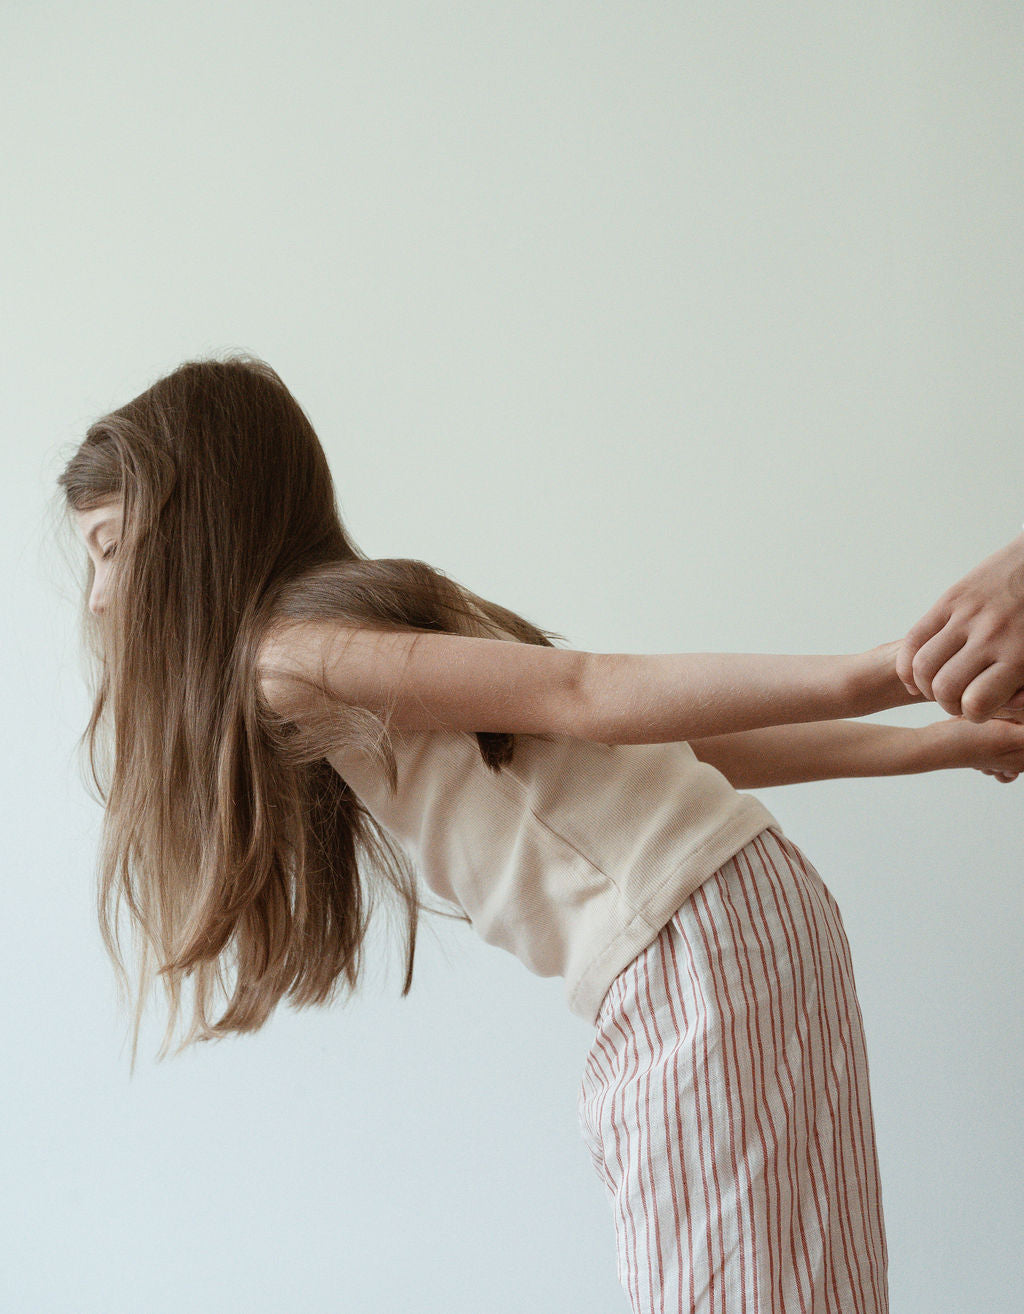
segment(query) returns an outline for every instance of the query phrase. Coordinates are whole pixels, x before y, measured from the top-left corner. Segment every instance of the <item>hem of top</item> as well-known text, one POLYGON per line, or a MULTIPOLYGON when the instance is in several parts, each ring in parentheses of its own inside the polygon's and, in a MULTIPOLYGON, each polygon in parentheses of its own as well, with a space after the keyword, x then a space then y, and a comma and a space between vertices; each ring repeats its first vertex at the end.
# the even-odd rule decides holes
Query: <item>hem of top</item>
POLYGON ((687 899, 712 875, 758 835, 770 828, 781 829, 780 823, 763 803, 752 795, 740 794, 744 805, 695 848, 687 852, 651 893, 642 907, 634 910, 630 918, 587 966, 568 993, 569 1010, 596 1026, 605 997, 616 977, 648 946, 687 899), (673 884, 681 869, 695 863, 684 884, 677 886, 673 884))

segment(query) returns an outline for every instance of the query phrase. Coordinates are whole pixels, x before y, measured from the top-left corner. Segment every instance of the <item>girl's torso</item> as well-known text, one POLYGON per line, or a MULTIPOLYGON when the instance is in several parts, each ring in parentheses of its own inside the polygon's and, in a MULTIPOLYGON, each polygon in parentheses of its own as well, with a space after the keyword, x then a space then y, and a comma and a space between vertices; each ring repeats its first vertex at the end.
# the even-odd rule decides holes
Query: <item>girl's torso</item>
POLYGON ((398 770, 398 790, 391 797, 379 766, 359 751, 337 750, 327 757, 367 810, 410 853, 430 890, 462 907, 483 939, 518 956, 533 973, 563 976, 570 1010, 592 1022, 611 980, 647 945, 696 888, 766 826, 780 824, 755 796, 738 793, 719 771, 698 759, 687 742, 612 746, 566 736, 516 736, 513 762, 495 774, 482 759, 475 736, 461 731, 403 731, 391 728, 398 770))

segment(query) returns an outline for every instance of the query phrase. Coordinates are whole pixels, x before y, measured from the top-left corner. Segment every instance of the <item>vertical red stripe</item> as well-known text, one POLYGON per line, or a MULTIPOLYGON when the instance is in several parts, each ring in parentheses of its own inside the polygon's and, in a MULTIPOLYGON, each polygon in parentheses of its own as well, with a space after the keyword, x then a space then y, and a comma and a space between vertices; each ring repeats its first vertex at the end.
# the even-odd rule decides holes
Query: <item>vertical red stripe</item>
MULTIPOLYGON (((650 955, 644 954, 643 973, 645 1015, 640 1013, 645 1025, 648 1017, 657 1046, 656 1052, 652 1042, 653 1068, 661 1072, 663 1144, 665 1148, 663 1168, 667 1177, 672 1206, 667 1232, 674 1243, 675 1265, 671 1266, 667 1252, 662 1260, 661 1245, 668 1241, 659 1244, 659 1288, 662 1293, 662 1304, 667 1312, 669 1295, 666 1289, 666 1268, 674 1274, 679 1290, 679 1314, 682 1314, 681 1277, 683 1269, 682 1242, 679 1225, 679 1202, 676 1185, 677 1157, 672 1151, 672 1138, 667 1098, 668 1084, 664 1074, 666 1059, 666 1042, 658 1026, 652 986, 650 955)), ((654 1126, 651 1122, 648 1129, 652 1142, 654 1138, 654 1126)), ((688 1220, 688 1201, 685 1206, 688 1220)), ((685 1174, 682 1182, 685 1190, 685 1174)))
MULTIPOLYGON (((671 928, 661 934, 658 939, 659 959, 661 970, 660 984, 663 988, 675 1034, 681 1042, 672 1049, 672 1065, 673 1086, 678 1091, 678 1070, 685 1057, 684 1051, 689 1039, 689 1023, 681 989, 681 981, 675 968, 675 959, 670 969, 667 956, 671 948, 671 928)), ((695 1295, 693 1219, 691 1215, 689 1190, 685 1172, 685 1159, 680 1145, 678 1156, 673 1155, 684 1166, 683 1179, 684 1199, 687 1211, 687 1244, 688 1298, 687 1311, 696 1311, 695 1295)), ((682 1274, 680 1274, 680 1305, 679 1314, 684 1314, 682 1303, 682 1274)), ((676 1120, 682 1114, 676 1103, 676 1120)))
MULTIPOLYGON (((705 1053, 705 1074, 707 1070, 706 1020, 701 1010, 699 998, 691 1001, 693 1006, 692 1037, 690 1047, 697 1126, 697 1148, 700 1161, 701 1181, 704 1198, 705 1245, 708 1268, 710 1276, 708 1291, 710 1302, 714 1299, 713 1224, 721 1200, 713 1207, 710 1194, 705 1157, 705 1147, 709 1138, 705 1134, 705 1122, 701 1108, 700 1085, 697 1063, 697 1048, 694 1042, 697 1035, 703 1036, 705 1053)), ((672 962, 672 978, 680 985, 680 999, 682 999, 682 977, 680 973, 673 938, 670 934, 667 943, 672 962)), ((711 1116, 709 1098, 708 1121, 711 1116)))
MULTIPOLYGON (((624 1015, 621 1023, 612 1023, 622 1036, 624 1051, 632 1053, 635 1066, 629 1081, 624 1083, 623 1094, 623 1109, 625 1109, 626 1090, 631 1083, 635 1090, 635 1106, 630 1124, 636 1133, 637 1151, 630 1152, 627 1156, 626 1190, 623 1194, 628 1201, 631 1197, 629 1187, 634 1171, 645 1235, 644 1254, 648 1269, 648 1290, 654 1289, 651 1261, 652 1244, 651 1237, 652 1212, 643 1180, 643 1159, 641 1147, 647 1138, 641 1119, 640 1105, 641 1081, 639 1077, 642 1065, 639 1042, 632 1017, 624 1015)), ((629 974, 629 995, 631 1001, 635 1000, 637 993, 638 960, 634 960, 627 970, 629 974)), ((634 1271, 635 1287, 638 1300, 641 1280, 641 1274, 638 1268, 634 1271)))
POLYGON ((700 1019, 700 1032, 704 1055, 703 1071, 705 1092, 707 1097, 707 1113, 706 1136, 701 1138, 701 1158, 703 1167, 705 1152, 711 1164, 716 1200, 713 1210, 714 1229, 717 1233, 719 1261, 713 1260, 710 1246, 712 1235, 712 1211, 709 1210, 707 1235, 708 1241, 708 1295, 710 1310, 714 1311, 716 1294, 721 1296, 723 1314, 725 1314, 725 1296, 724 1283, 717 1280, 725 1261, 725 1248, 723 1222, 724 1199, 718 1172, 718 1157, 715 1144, 716 1131, 711 1093, 708 1039, 710 1020, 706 997, 692 966, 692 954, 689 943, 684 937, 684 944, 688 952, 686 965, 697 1001, 697 1014, 700 1019))
MULTIPOLYGON (((728 1017, 736 1070, 740 1070, 741 1062, 736 1045, 734 1010, 728 996, 728 986, 724 974, 722 945, 713 921, 709 917, 711 934, 715 941, 718 959, 717 964, 710 964, 711 954, 708 937, 702 918, 702 911, 706 916, 710 911, 706 893, 702 888, 694 895, 694 919, 701 935, 705 955, 710 965, 708 976, 714 993, 720 1021, 728 1017)), ((730 1066, 727 1062, 723 1067, 725 1078, 725 1102, 732 1178, 736 1188, 736 1224, 739 1231, 739 1274, 742 1299, 739 1310, 746 1312, 746 1263, 742 1238, 743 1229, 740 1184, 740 1167, 737 1160, 734 1106, 730 1066)), ((680 932, 689 949, 685 931, 680 923, 680 932)), ((739 1111, 742 1116, 742 1103, 736 1100, 740 1105, 739 1111)), ((725 1294, 723 1290, 723 1312, 725 1294)))
MULTIPOLYGON (((634 1222, 622 1184, 626 1181, 628 1160, 629 1132, 628 1122, 624 1116, 624 1101, 622 1115, 616 1116, 615 1098, 625 1081, 625 1066, 619 1055, 617 1042, 612 1040, 616 1078, 608 1093, 608 1118, 612 1127, 615 1151, 616 1182, 617 1186, 616 1200, 620 1225, 617 1229, 619 1263, 624 1283, 632 1299, 635 1295, 630 1256, 636 1252, 637 1239, 634 1222), (623 1139, 626 1145, 626 1159, 623 1158, 623 1139)), ((602 1125, 604 1125, 604 1115, 602 1111, 602 1125)), ((612 1019, 609 1028, 615 1025, 612 1019)))
POLYGON ((652 1291, 663 1292, 665 1284, 665 1267, 662 1256, 664 1242, 656 1204, 658 1189, 658 1179, 653 1158, 654 1127, 652 1122, 650 1100, 650 1082, 646 1074, 658 1070, 661 1060, 661 1053, 656 1053, 650 1032, 655 1029, 653 1016, 649 1015, 639 997, 642 987, 645 998, 650 998, 650 980, 647 954, 641 954, 636 961, 637 971, 636 975, 638 1003, 637 1015, 643 1030, 646 1048, 645 1075, 643 1086, 645 1105, 645 1130, 644 1134, 655 1235, 655 1257, 657 1265, 657 1282, 655 1287, 653 1272, 650 1277, 652 1291))

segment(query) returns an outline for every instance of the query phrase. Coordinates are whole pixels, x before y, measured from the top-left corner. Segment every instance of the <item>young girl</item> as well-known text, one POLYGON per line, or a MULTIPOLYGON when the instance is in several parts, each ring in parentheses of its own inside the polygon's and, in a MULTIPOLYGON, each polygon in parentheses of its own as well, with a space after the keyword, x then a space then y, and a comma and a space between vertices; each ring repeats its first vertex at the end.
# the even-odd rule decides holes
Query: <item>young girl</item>
POLYGON ((619 1275, 634 1311, 886 1311, 887 1257, 862 1020, 841 913, 814 866, 748 789, 816 779, 974 767, 1009 781, 1024 767, 1024 730, 1007 710, 982 725, 955 718, 917 730, 842 720, 914 702, 894 669, 899 640, 852 656, 588 653, 554 645, 559 638, 414 559, 367 559, 341 525, 326 457, 306 416, 274 371, 254 357, 188 362, 91 427, 57 481, 89 549, 85 638, 98 663, 94 707, 83 739, 105 808, 99 869, 101 930, 123 986, 128 982, 115 937, 121 898, 127 902, 140 956, 131 1065, 155 968, 170 1003, 162 1058, 179 1016, 184 981, 194 984, 190 1027, 181 1045, 259 1028, 284 996, 296 1006, 328 1003, 340 984, 356 989, 365 934, 379 894, 398 895, 408 916, 404 996, 411 988, 418 913, 458 916, 541 975, 563 975, 569 1007, 595 1029, 578 1097, 581 1128, 614 1212, 619 1275), (102 729, 112 756, 101 774, 94 751, 102 729), (421 902, 418 875, 443 904, 421 902))

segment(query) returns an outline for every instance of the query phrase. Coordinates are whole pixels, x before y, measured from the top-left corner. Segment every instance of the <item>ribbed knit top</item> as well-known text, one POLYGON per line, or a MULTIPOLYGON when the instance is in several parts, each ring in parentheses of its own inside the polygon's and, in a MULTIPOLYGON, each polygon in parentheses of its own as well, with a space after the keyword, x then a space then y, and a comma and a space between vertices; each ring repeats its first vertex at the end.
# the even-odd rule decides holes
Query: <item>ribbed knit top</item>
POLYGON ((760 831, 779 822, 756 797, 737 792, 717 769, 699 760, 687 742, 613 746, 554 734, 547 740, 517 734, 512 763, 496 774, 483 762, 475 735, 453 730, 413 732, 391 728, 398 770, 398 791, 391 796, 381 768, 367 755, 345 748, 327 756, 367 810, 411 857, 431 890, 462 908, 483 940, 513 953, 536 975, 563 977, 570 1011, 592 1022, 612 981, 652 940, 693 891, 760 831))

